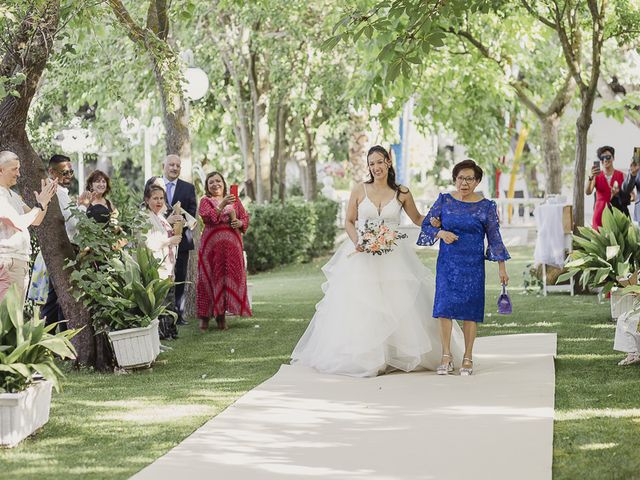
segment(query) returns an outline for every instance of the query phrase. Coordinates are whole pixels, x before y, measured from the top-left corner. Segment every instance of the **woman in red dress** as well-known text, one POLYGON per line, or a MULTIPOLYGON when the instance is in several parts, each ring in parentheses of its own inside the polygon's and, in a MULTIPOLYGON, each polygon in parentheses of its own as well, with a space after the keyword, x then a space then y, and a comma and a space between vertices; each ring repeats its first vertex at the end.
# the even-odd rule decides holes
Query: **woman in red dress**
POLYGON ((207 331, 210 317, 215 317, 219 329, 224 330, 228 329, 225 319, 225 312, 245 317, 252 315, 248 299, 245 267, 244 263, 242 235, 248 227, 249 217, 242 204, 234 195, 227 195, 227 185, 222 175, 216 171, 206 176, 205 187, 206 193, 200 202, 199 213, 203 219, 205 226, 201 239, 198 257, 198 274, 196 288, 197 314, 200 320, 200 330, 207 331))
POLYGON ((602 163, 603 167, 602 171, 598 165, 594 165, 589 176, 586 188, 586 194, 589 195, 595 190, 596 194, 592 224, 592 228, 598 230, 602 223, 602 216, 604 209, 610 205, 612 197, 618 195, 624 180, 624 173, 615 169, 613 165, 615 152, 614 148, 609 146, 602 146, 597 151, 598 160, 602 163))

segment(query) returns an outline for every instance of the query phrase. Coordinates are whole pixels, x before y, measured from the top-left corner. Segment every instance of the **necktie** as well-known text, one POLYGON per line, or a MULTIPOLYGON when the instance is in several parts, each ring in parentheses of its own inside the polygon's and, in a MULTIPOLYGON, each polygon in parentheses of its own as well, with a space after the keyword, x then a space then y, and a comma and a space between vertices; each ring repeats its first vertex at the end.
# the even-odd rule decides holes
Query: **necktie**
POLYGON ((169 205, 172 206, 173 192, 174 184, 170 182, 166 184, 167 193, 167 197, 169 205))

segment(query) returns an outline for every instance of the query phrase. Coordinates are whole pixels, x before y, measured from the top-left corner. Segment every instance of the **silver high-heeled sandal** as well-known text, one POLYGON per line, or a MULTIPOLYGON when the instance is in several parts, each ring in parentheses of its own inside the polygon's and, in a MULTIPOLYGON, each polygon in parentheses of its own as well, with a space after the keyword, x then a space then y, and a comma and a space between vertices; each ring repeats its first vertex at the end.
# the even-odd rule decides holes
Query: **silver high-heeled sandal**
POLYGON ((454 371, 454 367, 452 359, 452 356, 449 354, 443 354, 442 357, 446 357, 449 358, 449 361, 438 366, 436 370, 437 375, 448 375, 448 374, 453 372, 454 371))
POLYGON ((473 371, 473 360, 469 358, 465 357, 464 356, 463 363, 463 365, 465 361, 471 362, 472 366, 470 367, 461 367, 459 370, 460 375, 463 376, 468 376, 472 375, 473 371))

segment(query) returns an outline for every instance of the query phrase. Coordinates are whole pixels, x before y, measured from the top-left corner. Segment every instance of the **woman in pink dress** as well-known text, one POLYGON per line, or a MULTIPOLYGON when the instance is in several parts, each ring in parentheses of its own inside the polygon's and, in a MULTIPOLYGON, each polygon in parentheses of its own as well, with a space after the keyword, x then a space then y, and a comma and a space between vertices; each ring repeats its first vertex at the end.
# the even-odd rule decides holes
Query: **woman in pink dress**
POLYGON ((215 317, 219 329, 226 330, 225 313, 247 317, 252 315, 248 299, 245 267, 244 263, 242 235, 248 227, 249 217, 242 204, 234 195, 228 195, 226 182, 220 173, 213 172, 206 176, 205 187, 206 193, 200 203, 199 212, 205 224, 198 255, 198 275, 196 287, 197 314, 200 320, 200 330, 207 331, 210 317, 215 317))
POLYGON ((614 169, 613 165, 615 152, 614 148, 609 146, 602 146, 597 151, 598 158, 603 167, 602 171, 598 165, 594 165, 591 171, 586 188, 586 194, 589 195, 595 190, 595 196, 594 213, 591 227, 597 230, 602 224, 602 216, 604 209, 610 205, 612 197, 619 194, 621 188, 624 180, 624 176, 623 172, 614 169))

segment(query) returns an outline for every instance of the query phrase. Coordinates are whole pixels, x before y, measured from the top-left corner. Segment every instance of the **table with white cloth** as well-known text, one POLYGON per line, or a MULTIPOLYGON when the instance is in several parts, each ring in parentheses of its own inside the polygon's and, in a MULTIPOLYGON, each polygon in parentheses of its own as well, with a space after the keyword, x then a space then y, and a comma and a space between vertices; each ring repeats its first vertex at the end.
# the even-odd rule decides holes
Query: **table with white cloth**
POLYGON ((545 296, 548 291, 567 291, 574 295, 574 283, 572 278, 569 285, 547 285, 547 276, 546 269, 547 265, 563 268, 568 251, 571 251, 572 243, 572 235, 570 231, 567 233, 563 223, 563 219, 565 212, 565 205, 561 203, 546 203, 537 206, 534 212, 537 228, 537 236, 534 254, 534 261, 536 265, 542 264, 543 276, 543 292, 545 296))

